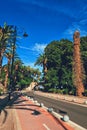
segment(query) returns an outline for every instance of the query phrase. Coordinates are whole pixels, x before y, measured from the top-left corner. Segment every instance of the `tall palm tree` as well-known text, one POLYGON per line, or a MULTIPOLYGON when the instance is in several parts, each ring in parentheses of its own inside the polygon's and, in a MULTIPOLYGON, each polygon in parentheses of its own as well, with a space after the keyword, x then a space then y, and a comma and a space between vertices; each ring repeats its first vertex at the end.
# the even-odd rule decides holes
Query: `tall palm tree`
POLYGON ((8 64, 7 62, 8 68, 8 76, 10 74, 10 70, 12 57, 13 56, 11 52, 5 52, 5 54, 4 54, 8 60, 8 64))
POLYGON ((31 72, 33 78, 33 82, 36 81, 38 81, 40 77, 41 73, 40 73, 39 69, 33 69, 32 67, 31 72))
POLYGON ((7 66, 6 66, 4 70, 6 71, 4 72, 6 72, 4 85, 5 89, 7 89, 8 83, 8 79, 10 75, 10 68, 12 56, 12 53, 8 52, 4 52, 6 53, 4 54, 8 60, 7 66))
POLYGON ((81 58, 80 49, 80 34, 77 30, 74 34, 74 45, 73 60, 73 72, 74 76, 73 74, 74 78, 74 84, 76 88, 76 92, 77 96, 82 96, 83 91, 84 93, 84 88, 83 81, 84 75, 83 70, 83 66, 81 58))
POLYGON ((16 57, 18 58, 14 61, 14 86, 18 81, 18 72, 20 72, 20 69, 23 63, 22 62, 20 59, 21 58, 16 57))
POLYGON ((5 77, 4 86, 4 91, 8 90, 7 89, 8 83, 8 67, 6 65, 4 68, 5 73, 5 77))
POLYGON ((4 27, 0 27, 0 77, 1 77, 2 63, 3 58, 5 50, 6 50, 7 46, 9 46, 12 41, 11 42, 12 38, 11 40, 13 33, 12 35, 13 31, 13 26, 7 25, 5 22, 4 27))

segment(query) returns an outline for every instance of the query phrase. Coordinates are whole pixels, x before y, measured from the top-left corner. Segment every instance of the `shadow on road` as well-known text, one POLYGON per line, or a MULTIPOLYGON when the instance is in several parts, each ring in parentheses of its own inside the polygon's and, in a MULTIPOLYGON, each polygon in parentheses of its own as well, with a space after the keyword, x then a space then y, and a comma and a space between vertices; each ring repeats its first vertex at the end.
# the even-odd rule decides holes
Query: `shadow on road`
POLYGON ((31 114, 34 115, 40 115, 41 113, 35 109, 29 108, 32 107, 35 106, 33 107, 38 107, 39 109, 39 106, 33 104, 29 104, 27 101, 29 100, 25 100, 23 99, 18 97, 18 98, 11 103, 9 105, 8 109, 14 109, 18 110, 16 109, 22 110, 26 110, 24 111, 28 110, 32 112, 31 114), (26 102, 27 102, 27 103, 26 104, 26 102), (30 106, 30 107, 29 107, 29 106, 30 106))
POLYGON ((59 110, 59 113, 63 114, 67 114, 67 112, 62 110, 59 110))
POLYGON ((4 124, 8 116, 8 112, 6 108, 13 104, 13 103, 20 95, 15 94, 17 93, 12 93, 11 96, 11 100, 9 100, 9 95, 8 94, 4 94, 0 96, 0 123, 1 125, 4 124))

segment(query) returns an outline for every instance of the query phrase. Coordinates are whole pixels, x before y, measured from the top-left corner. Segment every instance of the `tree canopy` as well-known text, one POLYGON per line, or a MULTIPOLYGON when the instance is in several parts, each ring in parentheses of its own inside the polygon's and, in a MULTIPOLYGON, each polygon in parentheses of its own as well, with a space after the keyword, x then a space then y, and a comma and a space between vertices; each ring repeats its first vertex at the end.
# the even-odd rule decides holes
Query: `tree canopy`
MULTIPOLYGON (((73 42, 67 39, 61 39, 60 41, 56 40, 58 41, 55 40, 49 43, 46 47, 44 51, 44 54, 47 59, 47 63, 46 64, 47 68, 47 72, 45 76, 44 74, 45 83, 44 84, 47 92, 48 91, 50 90, 48 89, 55 88, 64 89, 68 89, 68 92, 74 91, 75 89, 73 82, 73 75, 72 71, 73 59, 73 42)), ((87 60, 87 37, 82 37, 81 40, 81 47, 80 45, 81 51, 81 55, 84 66, 84 71, 86 75, 86 77, 84 81, 85 89, 87 85, 87 64, 86 66, 87 60)))

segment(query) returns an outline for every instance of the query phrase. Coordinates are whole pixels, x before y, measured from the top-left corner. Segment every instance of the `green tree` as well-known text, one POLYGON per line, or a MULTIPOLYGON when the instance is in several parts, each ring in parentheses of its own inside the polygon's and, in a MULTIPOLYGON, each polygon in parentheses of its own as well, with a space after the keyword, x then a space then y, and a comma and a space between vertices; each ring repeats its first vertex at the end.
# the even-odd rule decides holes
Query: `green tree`
POLYGON ((80 43, 81 51, 81 56, 84 68, 85 77, 84 82, 83 80, 86 90, 87 88, 87 36, 83 37, 81 37, 80 41, 81 45, 80 43))
POLYGON ((72 43, 71 41, 62 39, 63 40, 58 41, 54 41, 49 44, 45 49, 45 54, 47 58, 47 63, 48 71, 46 77, 48 75, 50 69, 50 75, 52 72, 53 73, 56 75, 53 77, 52 75, 51 80, 49 80, 50 78, 50 76, 48 78, 48 80, 46 84, 50 82, 52 83, 52 79, 54 79, 54 77, 55 77, 56 82, 55 80, 54 85, 53 87, 57 85, 57 86, 62 87, 60 86, 65 86, 67 81, 67 85, 71 90, 72 86, 72 50, 73 52, 72 47, 72 43), (56 70, 56 74, 55 73, 56 70))
POLYGON ((10 45, 12 41, 13 30, 13 26, 9 25, 8 26, 5 22, 4 27, 0 27, 0 78, 1 76, 2 64, 4 53, 7 47, 10 46, 10 45))
POLYGON ((49 69, 45 77, 46 81, 45 86, 45 90, 49 90, 51 88, 57 87, 59 84, 59 82, 56 69, 52 68, 50 69, 49 69))
POLYGON ((43 68, 43 72, 46 73, 47 72, 47 68, 46 64, 47 62, 47 58, 45 54, 41 54, 37 59, 35 63, 35 67, 37 65, 41 65, 43 68))

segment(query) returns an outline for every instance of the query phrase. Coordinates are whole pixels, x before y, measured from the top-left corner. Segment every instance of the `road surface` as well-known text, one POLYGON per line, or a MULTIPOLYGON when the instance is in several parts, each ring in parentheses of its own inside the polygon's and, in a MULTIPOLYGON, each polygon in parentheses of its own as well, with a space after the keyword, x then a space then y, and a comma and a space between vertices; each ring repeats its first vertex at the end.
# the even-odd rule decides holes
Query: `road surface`
POLYGON ((85 107, 78 105, 69 103, 64 101, 52 99, 38 95, 32 93, 28 93, 26 94, 32 97, 38 101, 39 103, 43 103, 46 107, 52 107, 53 108, 55 112, 59 113, 61 115, 68 114, 68 115, 70 119, 70 120, 83 127, 87 129, 87 107, 85 107))

